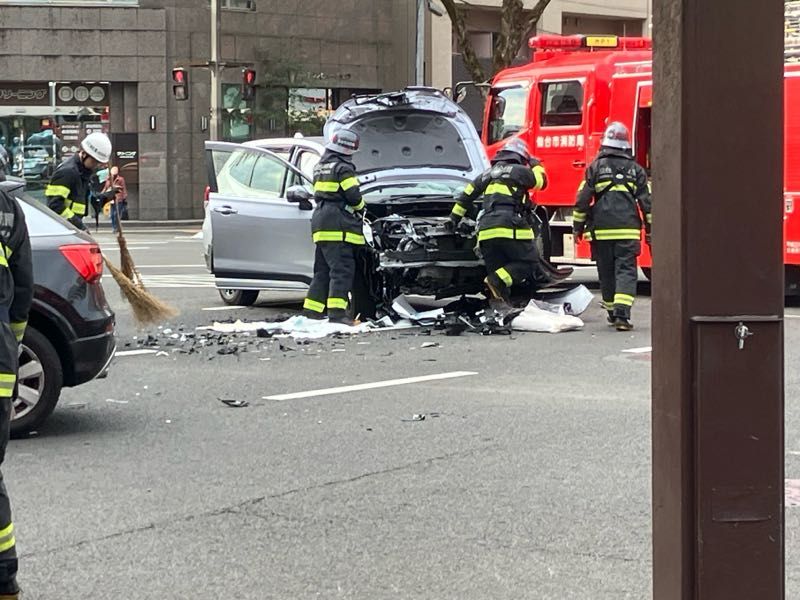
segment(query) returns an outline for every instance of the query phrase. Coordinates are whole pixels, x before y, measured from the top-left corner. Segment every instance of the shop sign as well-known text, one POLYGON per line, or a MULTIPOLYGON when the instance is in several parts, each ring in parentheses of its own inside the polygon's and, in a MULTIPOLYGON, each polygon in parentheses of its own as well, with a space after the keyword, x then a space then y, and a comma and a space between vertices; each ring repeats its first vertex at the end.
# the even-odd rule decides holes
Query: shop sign
POLYGON ((72 83, 56 83, 56 104, 59 106, 108 106, 110 102, 109 99, 109 84, 99 83, 70 82, 72 83))
POLYGON ((0 106, 48 106, 51 104, 50 97, 50 87, 48 82, 31 82, 9 81, 0 81, 0 106))

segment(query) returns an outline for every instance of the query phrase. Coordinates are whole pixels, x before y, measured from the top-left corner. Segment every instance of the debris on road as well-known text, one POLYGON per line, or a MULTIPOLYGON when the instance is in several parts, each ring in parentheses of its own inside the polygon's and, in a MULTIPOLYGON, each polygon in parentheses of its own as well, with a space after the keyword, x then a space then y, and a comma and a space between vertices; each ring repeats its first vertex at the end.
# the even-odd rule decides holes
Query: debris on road
POLYGON ((219 401, 228 406, 236 408, 249 406, 249 402, 245 400, 228 399, 218 398, 219 401))
POLYGON ((128 401, 126 400, 119 400, 108 398, 110 399, 106 399, 107 404, 108 403, 119 404, 128 404, 128 401))
POLYGON ((441 345, 437 342, 425 342, 419 347, 422 349, 431 348, 435 348, 440 346, 441 345))
POLYGON ((555 311, 550 308, 543 308, 544 302, 532 300, 524 310, 510 320, 510 327, 516 331, 525 331, 555 333, 578 330, 584 327, 584 323, 580 318, 565 314, 563 306, 547 305, 555 308, 555 311))
POLYGON ((425 414, 415 414, 409 419, 400 419, 404 422, 414 422, 423 421, 427 418, 425 414))

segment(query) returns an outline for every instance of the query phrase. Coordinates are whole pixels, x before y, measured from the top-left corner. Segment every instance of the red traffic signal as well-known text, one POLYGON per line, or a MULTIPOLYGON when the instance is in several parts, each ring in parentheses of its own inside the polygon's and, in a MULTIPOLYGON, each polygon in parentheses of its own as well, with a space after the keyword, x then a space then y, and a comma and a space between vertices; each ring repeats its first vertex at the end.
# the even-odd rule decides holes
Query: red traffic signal
POLYGON ((173 88, 173 92, 176 100, 182 101, 188 99, 188 71, 184 68, 180 67, 172 68, 172 78, 174 82, 173 88))
POLYGON ((255 89, 256 73, 255 69, 245 68, 242 71, 242 98, 245 100, 249 100, 255 97, 255 89))

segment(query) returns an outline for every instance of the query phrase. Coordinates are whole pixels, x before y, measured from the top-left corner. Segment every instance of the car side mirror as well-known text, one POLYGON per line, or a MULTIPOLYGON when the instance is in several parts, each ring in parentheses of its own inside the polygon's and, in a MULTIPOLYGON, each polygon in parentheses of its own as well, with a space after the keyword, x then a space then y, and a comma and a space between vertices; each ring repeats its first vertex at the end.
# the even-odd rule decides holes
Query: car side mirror
POLYGON ((305 187, 301 185, 296 185, 288 188, 287 193, 287 201, 293 203, 297 203, 300 210, 313 210, 314 207, 312 202, 313 194, 305 187))

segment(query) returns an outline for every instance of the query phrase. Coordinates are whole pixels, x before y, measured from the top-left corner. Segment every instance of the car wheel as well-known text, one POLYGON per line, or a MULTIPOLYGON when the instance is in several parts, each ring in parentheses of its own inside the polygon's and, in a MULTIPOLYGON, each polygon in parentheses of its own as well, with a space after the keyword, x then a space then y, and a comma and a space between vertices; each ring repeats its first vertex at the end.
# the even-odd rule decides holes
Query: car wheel
POLYGON ((48 339, 36 329, 28 327, 20 347, 18 383, 18 393, 14 405, 15 415, 10 425, 12 437, 26 434, 38 428, 54 410, 59 398, 63 382, 63 374, 61 362, 55 349, 48 339))
POLYGON ((219 289, 219 293, 222 299, 226 304, 236 306, 250 306, 254 304, 258 298, 259 292, 255 290, 253 290, 219 289))

